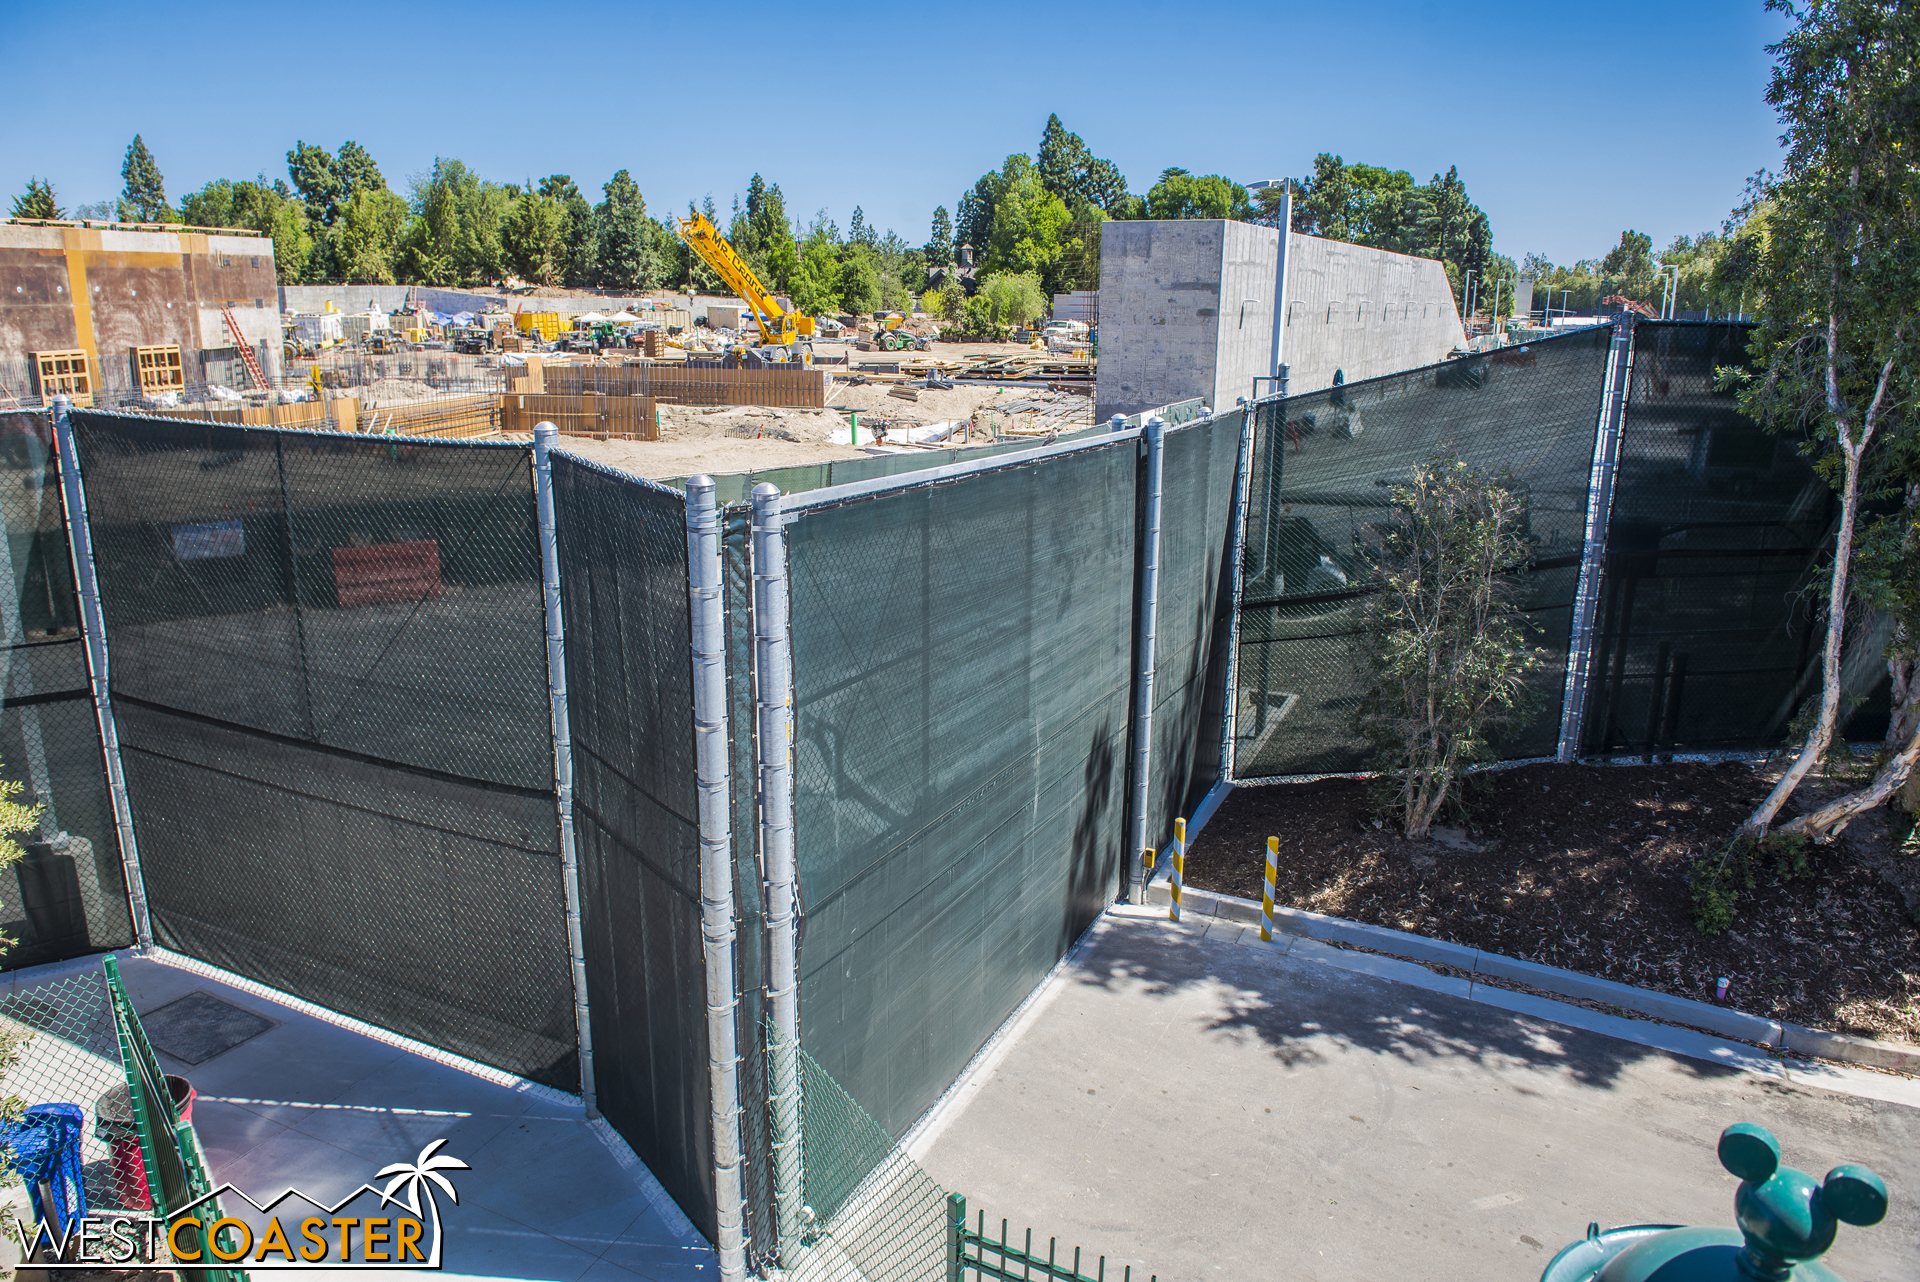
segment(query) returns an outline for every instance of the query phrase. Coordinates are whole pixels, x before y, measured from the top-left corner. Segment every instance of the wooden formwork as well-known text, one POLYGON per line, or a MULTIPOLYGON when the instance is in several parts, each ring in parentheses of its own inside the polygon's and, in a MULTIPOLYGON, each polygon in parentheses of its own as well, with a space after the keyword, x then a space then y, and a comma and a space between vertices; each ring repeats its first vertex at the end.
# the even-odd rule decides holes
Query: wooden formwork
POLYGON ((544 371, 545 392, 577 395, 597 392, 610 396, 647 396, 688 405, 743 405, 804 408, 825 407, 828 376, 819 370, 801 367, 758 369, 687 368, 678 362, 638 362, 615 365, 548 366, 544 371))
POLYGON ((339 410, 334 409, 340 402, 303 401, 290 404, 277 404, 253 406, 205 407, 140 410, 144 414, 190 420, 246 425, 317 429, 337 427, 339 410))
POLYGON ((615 396, 592 394, 576 395, 550 393, 542 394, 510 394, 500 397, 501 431, 531 434, 537 422, 552 421, 563 435, 655 441, 659 439, 657 399, 650 396, 629 395, 615 396))

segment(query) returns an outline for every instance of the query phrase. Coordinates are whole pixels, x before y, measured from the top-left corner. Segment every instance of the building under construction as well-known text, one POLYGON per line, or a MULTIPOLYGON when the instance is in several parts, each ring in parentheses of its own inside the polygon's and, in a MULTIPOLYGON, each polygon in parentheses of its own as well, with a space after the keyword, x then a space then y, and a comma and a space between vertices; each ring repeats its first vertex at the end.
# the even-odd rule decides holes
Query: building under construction
POLYGON ((255 369, 265 380, 278 377, 281 361, 280 318, 272 239, 246 231, 143 227, 136 230, 110 224, 9 222, 0 228, 0 400, 67 394, 83 405, 104 394, 117 401, 139 391, 164 393, 193 383, 247 387, 255 369))

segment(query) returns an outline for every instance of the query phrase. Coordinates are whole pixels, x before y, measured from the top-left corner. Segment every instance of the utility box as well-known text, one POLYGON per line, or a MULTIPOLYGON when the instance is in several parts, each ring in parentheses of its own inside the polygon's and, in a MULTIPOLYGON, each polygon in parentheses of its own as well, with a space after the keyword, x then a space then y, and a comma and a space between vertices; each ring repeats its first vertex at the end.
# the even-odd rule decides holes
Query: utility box
POLYGON ((740 330, 747 310, 744 305, 722 304, 709 303, 706 308, 706 315, 711 326, 716 329, 740 330))

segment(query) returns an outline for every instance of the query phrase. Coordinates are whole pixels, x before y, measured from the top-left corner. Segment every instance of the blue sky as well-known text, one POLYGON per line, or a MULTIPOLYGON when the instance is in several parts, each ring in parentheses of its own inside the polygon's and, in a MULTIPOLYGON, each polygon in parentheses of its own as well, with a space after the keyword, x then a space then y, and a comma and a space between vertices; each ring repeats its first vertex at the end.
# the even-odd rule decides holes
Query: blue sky
POLYGON ((293 141, 366 145, 395 189, 446 154, 502 182, 569 172, 592 197, 616 168, 630 169, 656 215, 712 192, 724 212, 755 170, 781 185, 796 216, 825 208, 844 230, 854 206, 918 244, 931 216, 1012 152, 1033 151, 1051 110, 1144 192, 1168 165, 1245 180, 1303 175, 1321 150, 1427 177, 1453 164, 1491 220, 1500 253, 1541 252, 1558 263, 1601 254, 1630 225, 1665 246, 1675 234, 1717 228, 1751 172, 1776 162, 1778 126, 1764 102, 1769 44, 1785 27, 1756 0, 1682 0, 1665 3, 1215 3, 765 5, 624 3, 244 5, 206 2, 163 19, 123 0, 44 6, 0 5, 0 47, 11 51, 7 110, 0 114, 0 193, 17 195, 30 175, 50 177, 64 206, 114 197, 126 145, 138 131, 156 154, 173 200, 216 177, 282 176, 293 141))

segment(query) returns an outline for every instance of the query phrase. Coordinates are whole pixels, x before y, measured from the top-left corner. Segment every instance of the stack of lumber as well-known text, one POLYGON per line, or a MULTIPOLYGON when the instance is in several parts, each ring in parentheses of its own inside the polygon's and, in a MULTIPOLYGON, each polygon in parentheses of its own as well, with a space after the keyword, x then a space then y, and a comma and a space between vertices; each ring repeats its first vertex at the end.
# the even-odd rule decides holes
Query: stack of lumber
MULTIPOLYGON (((498 398, 502 432, 531 434, 537 422, 552 421, 564 436, 590 436, 598 439, 659 440, 657 401, 655 397, 632 395, 567 394, 550 392, 543 394, 509 394, 498 398)), ((554 370, 546 371, 550 380, 554 370)))

